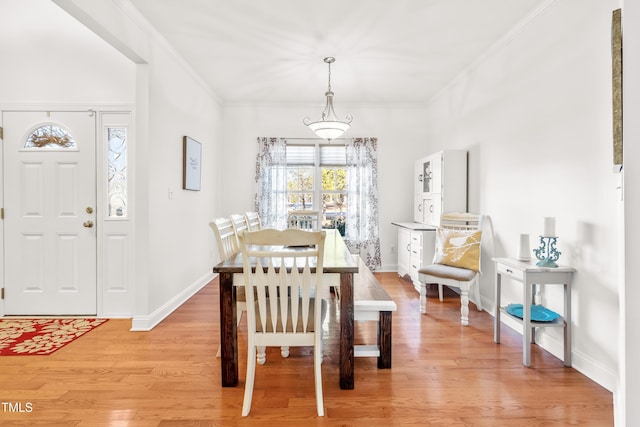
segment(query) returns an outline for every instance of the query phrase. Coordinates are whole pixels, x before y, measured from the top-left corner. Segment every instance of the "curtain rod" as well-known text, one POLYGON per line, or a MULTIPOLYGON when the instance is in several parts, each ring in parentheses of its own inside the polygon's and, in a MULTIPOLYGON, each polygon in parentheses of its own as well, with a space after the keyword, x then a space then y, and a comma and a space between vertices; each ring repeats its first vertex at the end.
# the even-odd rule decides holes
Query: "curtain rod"
MULTIPOLYGON (((336 138, 331 140, 327 140, 323 138, 303 137, 266 137, 269 138, 275 138, 284 139, 288 141, 290 140, 309 141, 323 141, 329 144, 330 144, 334 141, 347 141, 357 139, 366 139, 367 137, 355 137, 345 138, 347 137, 336 138)), ((375 138, 373 137, 368 137, 370 138, 375 138)), ((260 138, 264 138, 262 137, 257 137, 260 138)))
POLYGON ((335 141, 345 141, 352 138, 343 138, 345 137, 340 138, 336 138, 329 141, 323 138, 302 137, 295 138, 292 138, 282 137, 286 140, 303 140, 320 141, 324 141, 328 142, 335 141))

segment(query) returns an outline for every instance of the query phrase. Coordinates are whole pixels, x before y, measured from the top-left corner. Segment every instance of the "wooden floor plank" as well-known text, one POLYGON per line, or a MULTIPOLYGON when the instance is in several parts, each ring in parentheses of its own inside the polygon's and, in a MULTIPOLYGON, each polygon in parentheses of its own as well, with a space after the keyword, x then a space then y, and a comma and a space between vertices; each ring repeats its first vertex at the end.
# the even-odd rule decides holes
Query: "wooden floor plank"
MULTIPOLYGON (((355 390, 341 390, 338 384, 339 336, 337 328, 340 307, 330 303, 325 335, 323 373, 326 416, 321 419, 316 416, 311 349, 292 349, 289 359, 280 358, 279 349, 267 349, 267 365, 257 367, 251 415, 245 420, 241 416, 246 359, 246 328, 243 319, 239 327, 239 360, 240 384, 234 388, 221 388, 220 361, 214 356, 219 344, 218 284, 216 279, 150 332, 129 332, 131 320, 113 319, 50 356, 0 356, 0 401, 31 405, 31 412, 12 412, 0 407, 0 425, 111 426, 223 426, 240 425, 263 426, 335 425, 364 426, 414 425, 445 426, 613 426, 612 394, 536 345, 532 350, 532 368, 522 367, 521 336, 507 328, 503 328, 501 345, 493 344, 492 315, 470 309, 470 326, 462 327, 459 321, 459 298, 450 292, 441 304, 434 289, 429 290, 429 315, 419 315, 419 297, 411 284, 394 273, 377 273, 376 277, 399 306, 393 317, 393 369, 378 369, 376 357, 355 359, 355 390)), ((355 344, 376 342, 376 324, 356 323, 355 344)))

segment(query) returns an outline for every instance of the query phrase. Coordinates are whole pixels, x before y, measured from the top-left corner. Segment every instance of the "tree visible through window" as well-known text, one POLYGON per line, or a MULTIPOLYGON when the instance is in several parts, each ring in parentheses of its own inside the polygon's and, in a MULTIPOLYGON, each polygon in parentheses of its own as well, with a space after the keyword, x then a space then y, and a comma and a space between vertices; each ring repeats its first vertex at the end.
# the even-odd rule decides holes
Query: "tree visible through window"
POLYGON ((313 167, 307 167, 287 166, 287 198, 289 209, 313 209, 313 178, 314 172, 313 167))
POLYGON ((343 236, 345 228, 345 216, 347 199, 346 192, 346 150, 344 145, 330 145, 314 144, 300 145, 288 144, 286 148, 287 168, 287 203, 290 210, 310 209, 322 211, 322 228, 338 228, 343 236))
POLYGON ((345 229, 345 222, 346 202, 347 198, 346 191, 346 170, 344 166, 340 167, 321 167, 321 189, 323 208, 323 228, 338 228, 343 236, 345 229))
POLYGON ((381 265, 378 216, 377 177, 377 138, 348 138, 345 145, 331 144, 292 144, 284 138, 258 137, 255 180, 256 184, 255 209, 261 216, 263 225, 276 228, 287 228, 287 212, 294 209, 318 210, 322 212, 322 228, 339 228, 351 253, 360 255, 368 267, 373 270, 379 269, 381 265))

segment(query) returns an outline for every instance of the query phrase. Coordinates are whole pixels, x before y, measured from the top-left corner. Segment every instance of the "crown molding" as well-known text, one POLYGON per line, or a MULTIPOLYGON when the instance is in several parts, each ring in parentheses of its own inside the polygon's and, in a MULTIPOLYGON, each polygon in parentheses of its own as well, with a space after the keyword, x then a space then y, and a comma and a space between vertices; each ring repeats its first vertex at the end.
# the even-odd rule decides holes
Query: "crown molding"
POLYGON ((481 55, 468 66, 455 76, 451 81, 432 96, 426 103, 428 105, 439 98, 457 84, 473 70, 477 68, 495 53, 513 40, 525 29, 556 2, 558 0, 546 0, 537 7, 497 41, 493 44, 481 55))

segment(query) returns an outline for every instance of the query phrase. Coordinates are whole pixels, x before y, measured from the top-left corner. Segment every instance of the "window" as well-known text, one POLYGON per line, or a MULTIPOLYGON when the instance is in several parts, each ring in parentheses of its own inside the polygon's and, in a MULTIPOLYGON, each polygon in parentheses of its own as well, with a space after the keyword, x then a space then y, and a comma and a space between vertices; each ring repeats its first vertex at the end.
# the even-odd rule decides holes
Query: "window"
POLYGON ((77 148, 75 139, 67 130, 55 124, 43 124, 32 131, 27 137, 24 144, 24 148, 31 149, 70 149, 74 150, 77 148))
POLYGON ((286 145, 287 173, 287 206, 289 210, 310 209, 319 209, 319 207, 314 205, 314 187, 316 163, 315 158, 316 147, 312 145, 298 146, 286 145))
POLYGON ((258 137, 255 180, 256 184, 255 207, 266 226, 281 229, 287 227, 287 212, 293 208, 304 208, 322 211, 323 228, 336 228, 343 234, 345 243, 351 252, 359 254, 370 269, 375 270, 381 267, 380 241, 378 235, 377 158, 377 138, 348 138, 345 145, 301 144, 290 143, 285 138, 267 137, 258 137))
POLYGON ((127 128, 108 127, 107 131, 108 145, 108 195, 109 205, 108 207, 109 217, 127 217, 127 128))
POLYGON ((344 235, 344 221, 347 201, 346 188, 346 150, 344 145, 332 145, 312 144, 302 145, 288 144, 286 148, 287 170, 287 209, 307 209, 320 210, 322 214, 321 219, 323 228, 338 228, 344 235))

